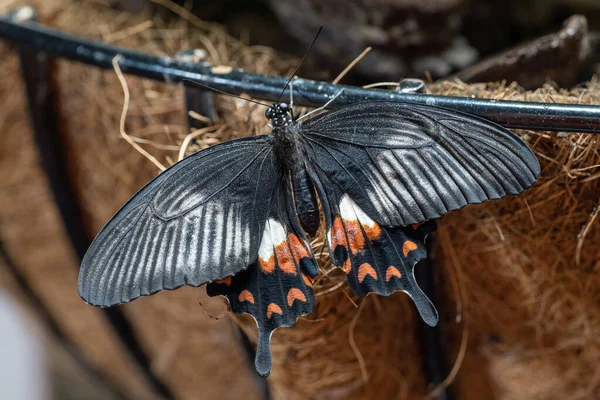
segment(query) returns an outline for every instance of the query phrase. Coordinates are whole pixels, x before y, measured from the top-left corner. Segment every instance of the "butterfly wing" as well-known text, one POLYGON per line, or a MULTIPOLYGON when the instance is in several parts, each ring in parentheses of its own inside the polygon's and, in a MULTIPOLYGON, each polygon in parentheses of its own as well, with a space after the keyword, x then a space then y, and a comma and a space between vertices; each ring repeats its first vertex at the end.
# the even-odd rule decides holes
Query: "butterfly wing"
POLYGON ((371 292, 386 296, 396 291, 403 291, 412 298, 423 320, 432 327, 437 323, 438 315, 434 306, 418 286, 414 276, 414 267, 418 262, 426 257, 425 237, 435 229, 435 221, 428 221, 418 226, 392 227, 385 227, 374 221, 336 184, 322 171, 318 171, 312 178, 316 185, 324 212, 327 225, 327 239, 333 264, 341 268, 347 273, 350 288, 356 295, 365 296, 371 292))
POLYGON ((88 303, 105 307, 125 302, 166 289, 174 289, 185 284, 196 286, 228 277, 245 269, 256 260, 261 237, 279 174, 269 137, 258 136, 223 143, 191 155, 163 172, 144 187, 126 203, 106 225, 92 243, 82 262, 78 283, 80 296, 88 303))
POLYGON ((228 279, 206 285, 209 296, 224 295, 228 300, 232 310, 235 314, 247 313, 253 316, 258 326, 258 345, 255 363, 258 372, 263 376, 267 376, 271 369, 270 339, 273 331, 279 327, 291 327, 299 317, 313 312, 315 303, 314 295, 311 285, 312 279, 317 275, 318 269, 313 253, 299 224, 293 204, 289 181, 283 179, 275 192, 275 200, 264 228, 257 261, 246 270, 228 279))
POLYGON ((539 175, 540 169, 537 159, 524 142, 514 134, 500 126, 476 116, 435 107, 389 102, 370 102, 351 105, 316 117, 305 122, 300 129, 305 145, 312 148, 313 164, 322 171, 371 217, 386 226, 404 226, 436 218, 467 205, 520 193, 533 184, 539 175))

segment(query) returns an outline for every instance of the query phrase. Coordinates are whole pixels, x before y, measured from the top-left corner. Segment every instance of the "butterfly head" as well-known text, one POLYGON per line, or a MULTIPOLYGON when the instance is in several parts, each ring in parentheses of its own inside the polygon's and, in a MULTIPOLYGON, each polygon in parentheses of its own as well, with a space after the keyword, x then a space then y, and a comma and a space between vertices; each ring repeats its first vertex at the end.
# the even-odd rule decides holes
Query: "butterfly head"
POLYGON ((291 112, 291 107, 286 103, 275 103, 266 110, 265 114, 266 118, 270 120, 272 125, 274 129, 280 128, 284 128, 289 125, 293 123, 293 118, 291 112))

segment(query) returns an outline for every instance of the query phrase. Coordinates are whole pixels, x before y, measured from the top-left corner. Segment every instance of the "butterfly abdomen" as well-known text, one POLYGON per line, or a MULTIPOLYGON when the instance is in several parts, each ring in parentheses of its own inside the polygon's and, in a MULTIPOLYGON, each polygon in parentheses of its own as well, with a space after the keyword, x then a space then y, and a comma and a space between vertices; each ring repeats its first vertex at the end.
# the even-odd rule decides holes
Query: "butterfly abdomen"
POLYGON ((320 224, 320 217, 316 194, 314 186, 306 170, 304 168, 291 173, 295 206, 301 226, 310 236, 314 236, 320 224))

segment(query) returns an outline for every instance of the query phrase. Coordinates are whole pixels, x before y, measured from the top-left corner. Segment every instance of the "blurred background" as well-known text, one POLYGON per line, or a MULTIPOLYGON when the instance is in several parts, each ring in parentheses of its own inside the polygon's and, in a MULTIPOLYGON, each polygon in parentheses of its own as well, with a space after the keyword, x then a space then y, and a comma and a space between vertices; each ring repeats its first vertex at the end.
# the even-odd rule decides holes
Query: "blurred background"
MULTIPOLYGON (((423 330, 410 302, 400 293, 387 298, 354 299, 339 276, 324 277, 316 312, 291 329, 274 333, 274 372, 266 382, 256 376, 246 351, 256 337, 252 321, 220 317, 228 313, 222 300, 206 298, 203 288, 184 288, 151 296, 107 311, 87 306, 77 295, 77 271, 84 249, 112 214, 159 169, 118 135, 123 93, 114 71, 104 71, 60 59, 50 60, 51 121, 58 129, 41 138, 31 124, 21 61, 17 44, 0 40, 0 399, 266 399, 372 399, 376 398, 533 399, 600 399, 600 249, 598 221, 600 152, 595 135, 517 131, 538 155, 543 167, 541 181, 523 196, 468 208, 443 219, 431 250, 439 290, 435 301, 442 316, 443 384, 432 385, 424 367, 423 330)), ((0 13, 4 16, 26 5, 34 7, 40 23, 77 36, 171 58, 181 51, 201 48, 204 61, 265 74, 290 75, 321 24, 324 29, 298 75, 330 82, 368 46, 372 49, 341 81, 352 86, 397 81, 407 77, 424 79, 429 93, 501 99, 598 104, 600 97, 600 3, 596 0, 239 0, 206 1, 134 0, 0 0, 0 13)), ((131 97, 126 128, 136 142, 166 166, 176 161, 183 143, 185 155, 225 140, 265 131, 264 110, 235 99, 215 96, 215 125, 189 127, 183 88, 127 75, 131 97)))

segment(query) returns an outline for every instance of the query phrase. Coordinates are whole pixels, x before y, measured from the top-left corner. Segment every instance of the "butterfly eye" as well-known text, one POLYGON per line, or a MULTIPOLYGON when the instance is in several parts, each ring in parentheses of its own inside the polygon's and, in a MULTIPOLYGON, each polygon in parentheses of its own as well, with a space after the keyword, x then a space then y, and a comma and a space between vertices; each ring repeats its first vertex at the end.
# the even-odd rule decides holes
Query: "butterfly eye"
POLYGON ((266 110, 265 115, 265 116, 267 119, 271 119, 273 115, 273 112, 271 107, 270 107, 266 110))
POLYGON ((286 103, 280 103, 280 105, 279 106, 282 111, 289 111, 289 105, 286 103))

